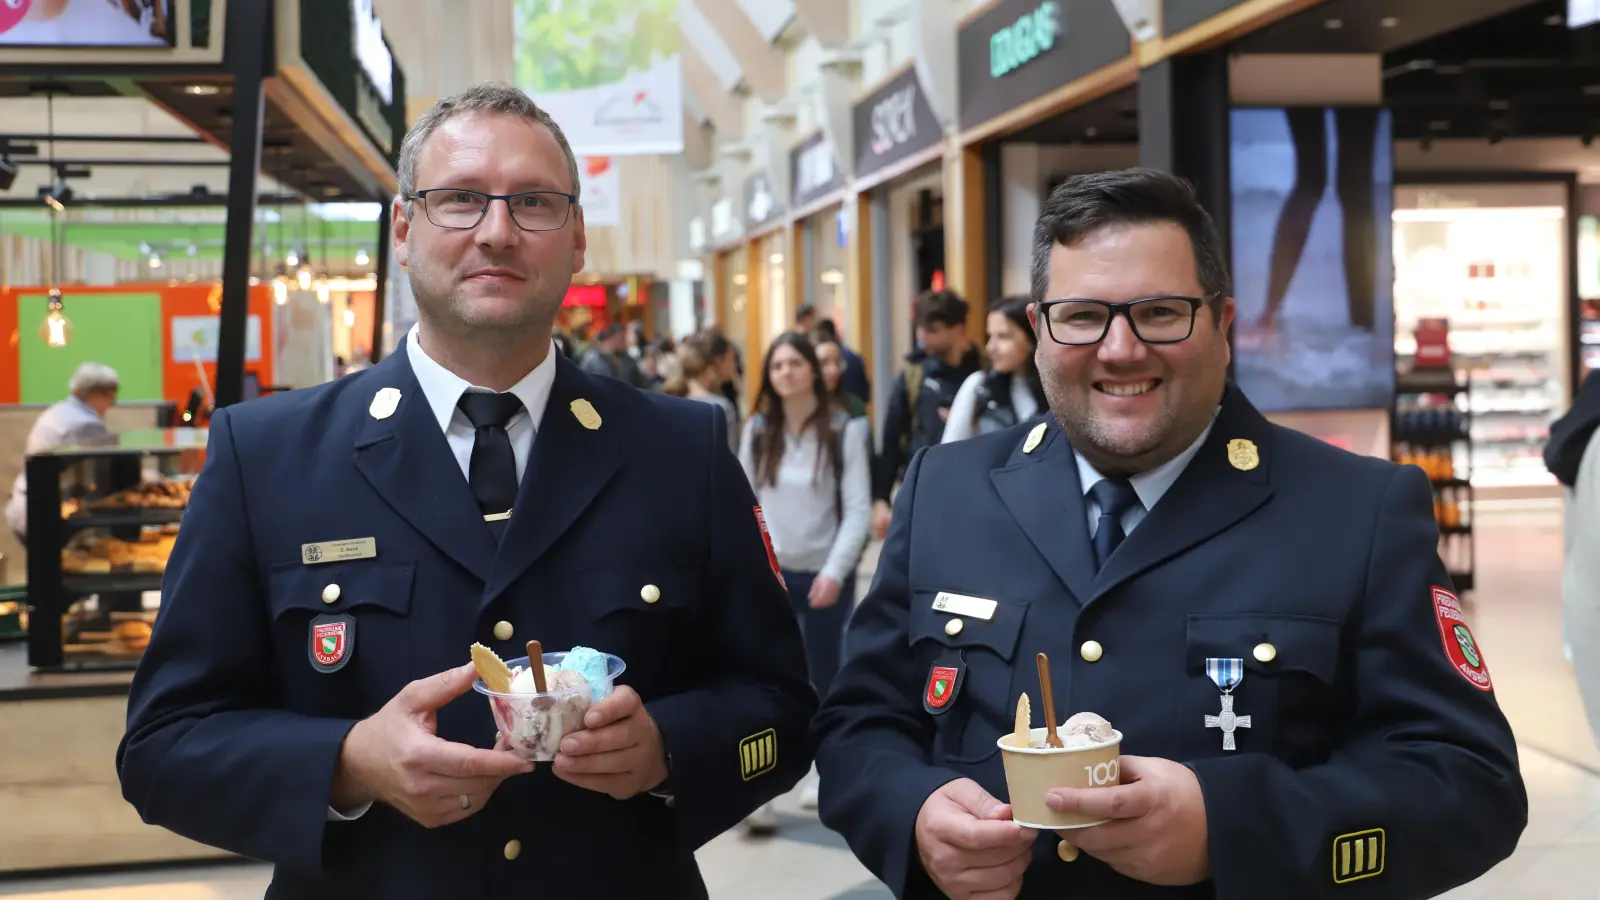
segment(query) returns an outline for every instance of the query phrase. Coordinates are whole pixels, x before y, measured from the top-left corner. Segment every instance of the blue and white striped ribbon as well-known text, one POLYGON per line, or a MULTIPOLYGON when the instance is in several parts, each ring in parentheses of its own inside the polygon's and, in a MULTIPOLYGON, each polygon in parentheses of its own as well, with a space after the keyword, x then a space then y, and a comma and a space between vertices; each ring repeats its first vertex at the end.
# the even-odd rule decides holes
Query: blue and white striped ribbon
POLYGON ((1242 680, 1243 670, 1243 658, 1206 658, 1206 672, 1213 682, 1224 692, 1228 692, 1235 688, 1242 680))

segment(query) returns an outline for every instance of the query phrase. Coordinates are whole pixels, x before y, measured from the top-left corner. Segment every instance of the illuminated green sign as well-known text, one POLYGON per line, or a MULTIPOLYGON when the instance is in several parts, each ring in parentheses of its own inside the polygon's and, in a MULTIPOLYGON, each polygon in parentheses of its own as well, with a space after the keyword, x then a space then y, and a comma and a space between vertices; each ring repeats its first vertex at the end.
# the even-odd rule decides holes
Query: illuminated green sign
POLYGON ((1009 25, 1002 27, 990 37, 990 75, 998 78, 1019 68, 1052 48, 1061 30, 1059 3, 1048 0, 1009 25))

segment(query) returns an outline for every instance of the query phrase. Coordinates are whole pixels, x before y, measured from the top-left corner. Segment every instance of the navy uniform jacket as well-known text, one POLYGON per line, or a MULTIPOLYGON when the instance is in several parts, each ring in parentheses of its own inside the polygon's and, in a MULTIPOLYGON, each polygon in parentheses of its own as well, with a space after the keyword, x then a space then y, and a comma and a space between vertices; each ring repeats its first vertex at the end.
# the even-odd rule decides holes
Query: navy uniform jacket
POLYGON ((1205 794, 1213 881, 1183 889, 1161 888, 1128 879, 1084 853, 1072 864, 1057 860, 1055 834, 1040 834, 1023 897, 1188 898, 1425 898, 1474 878, 1511 853, 1526 823, 1527 805, 1512 735, 1481 666, 1458 671, 1451 657, 1462 652, 1436 616, 1433 587, 1451 587, 1439 558, 1430 486, 1419 469, 1357 456, 1268 422, 1232 388, 1206 441, 1186 469, 1096 576, 1086 511, 1070 443, 1047 415, 1015 428, 919 452, 907 474, 873 583, 850 625, 847 658, 815 724, 823 822, 844 834, 856 855, 901 897, 938 897, 916 854, 912 827, 925 798, 951 779, 971 778, 1000 800, 1009 800, 996 738, 1012 730, 1018 695, 1029 692, 1035 726, 1044 724, 1034 654, 1050 655, 1058 722, 1079 711, 1097 711, 1123 733, 1122 754, 1168 758, 1191 765, 1205 794), (1235 712, 1254 717, 1230 753, 1203 717, 1220 713, 1220 689, 1205 674, 1206 658, 1243 658, 1235 712), (950 651, 965 654, 965 679, 941 716, 926 713, 922 699, 934 659, 950 651), (931 604, 940 590, 994 600, 991 619, 968 617, 954 638, 931 604), (1253 441, 1260 463, 1247 471, 1230 466, 1228 443, 1253 441), (1049 422, 1043 442, 1027 454, 1025 438, 1038 422, 1049 422), (1276 648, 1271 662, 1258 661, 1254 649, 1265 642, 1276 648), (1102 646, 1094 663, 1081 650, 1089 640, 1102 646))
MULTIPOLYGON (((753 494, 728 446, 723 417, 709 406, 636 390, 618 381, 588 376, 562 357, 500 552, 402 351, 362 374, 220 411, 212 421, 208 451, 164 579, 163 607, 132 688, 126 736, 117 756, 124 794, 148 823, 277 866, 268 898, 473 898, 512 896, 533 886, 551 897, 706 896, 693 851, 799 780, 811 764, 807 728, 816 708, 798 628, 757 523, 753 494), (342 740, 357 719, 373 714, 409 682, 468 662, 470 644, 481 641, 507 660, 524 655, 529 638, 554 651, 581 644, 614 653, 628 664, 620 680, 640 693, 670 752, 672 804, 647 793, 623 802, 557 780, 548 764, 504 782, 481 812, 455 825, 427 831, 380 802, 354 822, 326 822, 329 793, 342 740), (353 616, 352 658, 337 672, 320 673, 309 662, 309 621, 329 611, 353 616), (303 564, 302 544, 374 537, 374 558, 303 564), (373 396, 385 386, 401 391, 400 407, 386 419, 368 414, 373 396), (577 398, 590 401, 602 424, 589 431, 569 408, 577 398), (322 601, 329 583, 341 585, 336 604, 322 601), (500 621, 515 628, 511 640, 496 639, 500 621)), ((469 691, 437 714, 441 738, 492 748, 496 729, 485 696, 469 691)))

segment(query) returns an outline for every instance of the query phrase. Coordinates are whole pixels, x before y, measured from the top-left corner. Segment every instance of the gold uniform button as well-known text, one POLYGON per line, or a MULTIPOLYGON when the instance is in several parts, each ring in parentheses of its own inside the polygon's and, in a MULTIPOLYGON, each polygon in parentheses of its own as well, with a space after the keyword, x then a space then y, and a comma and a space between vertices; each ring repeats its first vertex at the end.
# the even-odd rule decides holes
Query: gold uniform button
POLYGON ((339 585, 335 583, 330 583, 323 589, 321 597, 324 603, 331 604, 337 602, 341 595, 341 589, 339 585))
POLYGON ((507 621, 500 621, 494 625, 493 631, 495 638, 501 641, 506 641, 511 639, 514 633, 514 629, 511 623, 507 621))
POLYGON ((653 584, 648 584, 643 586, 640 592, 641 599, 648 604, 654 604, 660 599, 661 593, 659 588, 653 584))
POLYGON ((946 624, 944 629, 946 634, 953 637, 961 633, 964 627, 964 621, 959 618, 952 618, 946 624))
POLYGON ((1101 659, 1103 652, 1102 646, 1096 641, 1091 640, 1085 642, 1081 645, 1080 652, 1081 657, 1086 661, 1092 663, 1096 662, 1101 659))
POLYGON ((505 844, 504 851, 504 856, 507 861, 515 861, 519 856, 522 848, 520 840, 512 839, 505 844))
POLYGON ((1255 646, 1253 653, 1255 659, 1262 663, 1268 663, 1275 659, 1276 655, 1276 649, 1272 643, 1263 642, 1255 646))

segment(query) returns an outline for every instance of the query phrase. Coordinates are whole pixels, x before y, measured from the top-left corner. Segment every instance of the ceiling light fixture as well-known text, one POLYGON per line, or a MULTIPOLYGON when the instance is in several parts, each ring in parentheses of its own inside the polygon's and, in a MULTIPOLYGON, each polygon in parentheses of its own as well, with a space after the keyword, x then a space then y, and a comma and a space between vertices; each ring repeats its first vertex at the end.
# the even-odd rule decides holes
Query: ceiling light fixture
POLYGON ((65 348, 71 340, 73 328, 70 322, 64 314, 64 308, 61 289, 52 287, 48 292, 47 315, 40 326, 40 334, 47 346, 54 348, 65 348))
POLYGON ((1381 26, 1386 29, 1392 29, 1398 26, 1399 22, 1398 18, 1393 16, 1385 16, 1380 21, 1381 26))
POLYGON ((194 84, 183 87, 183 93, 193 96, 213 96, 220 93, 220 87, 213 84, 194 84))
POLYGON ((1343 20, 1339 18, 1329 18, 1323 22, 1325 28, 1331 30, 1337 30, 1342 28, 1344 24, 1343 20))

